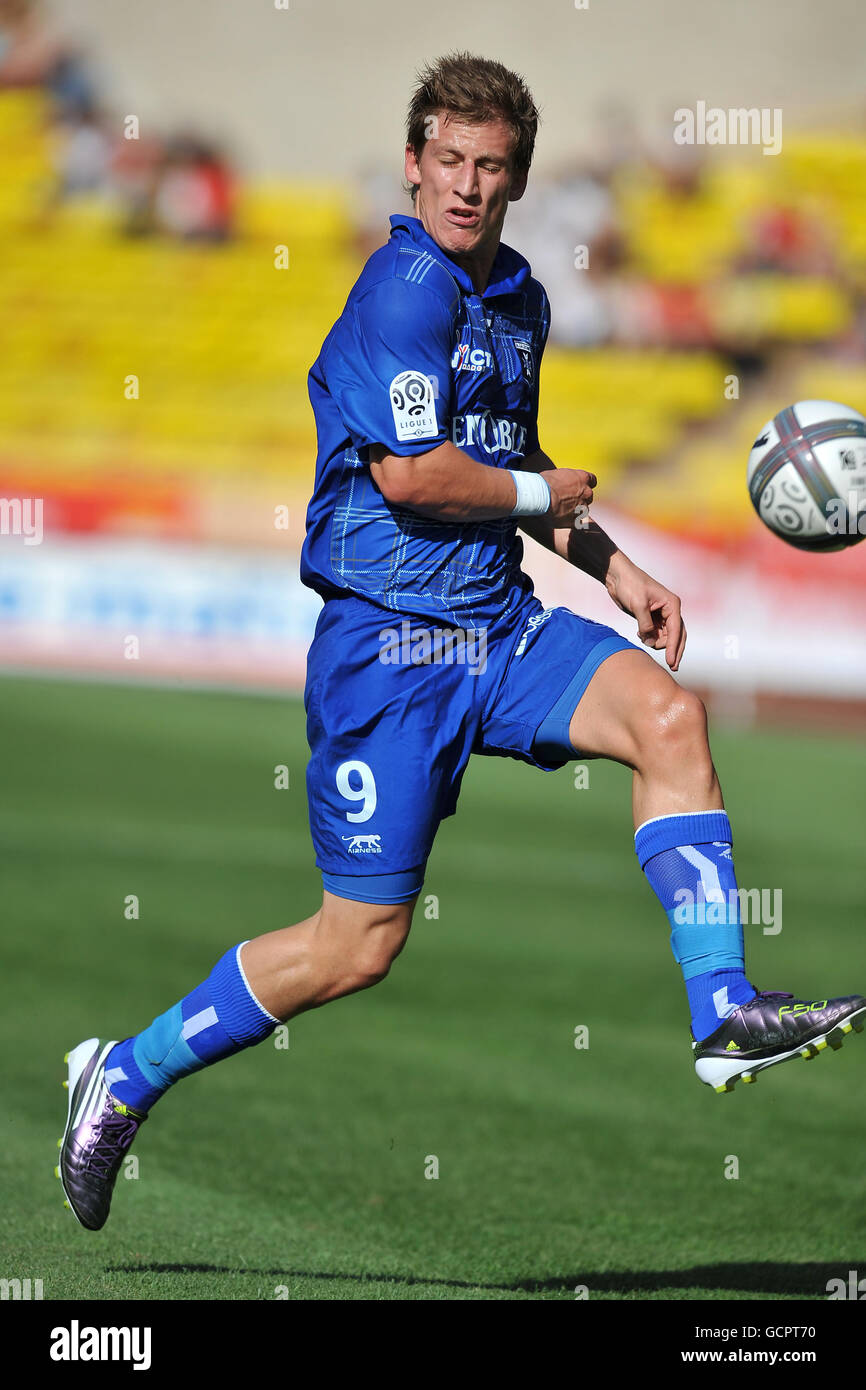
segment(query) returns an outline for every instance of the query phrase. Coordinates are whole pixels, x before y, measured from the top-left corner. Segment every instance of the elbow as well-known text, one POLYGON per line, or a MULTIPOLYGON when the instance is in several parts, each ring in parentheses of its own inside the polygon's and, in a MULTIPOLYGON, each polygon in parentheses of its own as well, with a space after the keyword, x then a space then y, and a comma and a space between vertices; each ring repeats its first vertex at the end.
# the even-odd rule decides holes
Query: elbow
POLYGON ((371 474, 382 495, 391 505, 410 508, 421 500, 418 495, 417 478, 414 458, 401 458, 396 467, 380 463, 371 465, 371 474))

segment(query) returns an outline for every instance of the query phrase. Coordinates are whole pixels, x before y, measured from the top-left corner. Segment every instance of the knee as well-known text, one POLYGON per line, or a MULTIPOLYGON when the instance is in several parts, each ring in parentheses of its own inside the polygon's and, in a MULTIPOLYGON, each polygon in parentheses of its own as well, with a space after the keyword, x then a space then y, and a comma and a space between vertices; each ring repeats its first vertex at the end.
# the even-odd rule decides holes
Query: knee
POLYGON ((687 757, 692 761, 709 758, 706 708, 699 696, 678 686, 673 680, 668 679, 654 688, 644 706, 637 735, 638 750, 641 762, 664 762, 687 757))
POLYGON ((670 742, 705 740, 707 731, 707 719, 705 706, 701 698, 692 692, 675 685, 672 690, 661 697, 655 712, 656 735, 670 742))
POLYGON ((352 991, 366 989, 380 982, 386 978, 393 962, 399 952, 399 948, 395 949, 391 943, 381 941, 363 942, 357 949, 348 965, 348 979, 346 983, 352 991))
POLYGON ((332 902, 330 912, 324 909, 318 934, 323 954, 328 963, 326 993, 331 998, 369 988, 385 979, 393 962, 405 944, 411 922, 413 903, 386 905, 348 904, 347 900, 333 900, 347 905, 334 911, 332 902))
POLYGON ((405 934, 397 923, 384 922, 364 933, 352 942, 351 947, 341 961, 338 976, 343 992, 348 993, 366 989, 380 982, 386 978, 394 961, 405 943, 405 934))

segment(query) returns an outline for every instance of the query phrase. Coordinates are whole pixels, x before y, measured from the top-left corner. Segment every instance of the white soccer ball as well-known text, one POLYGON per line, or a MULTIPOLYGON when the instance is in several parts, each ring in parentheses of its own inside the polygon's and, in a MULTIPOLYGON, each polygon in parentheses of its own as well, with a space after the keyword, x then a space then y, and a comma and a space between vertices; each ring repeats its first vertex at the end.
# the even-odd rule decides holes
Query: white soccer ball
POLYGON ((775 534, 795 547, 815 551, 836 551, 855 544, 866 536, 866 417, 850 407, 833 401, 808 400, 795 403, 776 414, 760 431, 749 454, 747 478, 751 500, 760 518, 775 534))

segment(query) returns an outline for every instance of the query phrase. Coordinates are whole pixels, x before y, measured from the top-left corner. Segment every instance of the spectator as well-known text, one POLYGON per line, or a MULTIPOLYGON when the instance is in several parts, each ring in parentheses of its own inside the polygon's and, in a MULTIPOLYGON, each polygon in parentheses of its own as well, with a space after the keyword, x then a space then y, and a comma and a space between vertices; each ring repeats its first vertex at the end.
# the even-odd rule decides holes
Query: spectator
POLYGON ((154 208, 157 228, 171 235, 190 240, 226 240, 232 233, 233 211, 233 183, 228 168, 213 148, 195 136, 179 135, 166 146, 155 195, 154 208))
POLYGON ((36 87, 47 83, 63 58, 65 51, 63 43, 58 36, 41 18, 35 0, 0 0, 0 87, 36 87))
POLYGON ((57 199, 62 200, 76 195, 108 191, 110 179, 111 141, 103 114, 95 105, 85 104, 77 110, 70 110, 55 124, 56 160, 58 184, 57 199))
POLYGON ((150 235, 156 228, 156 197, 164 155, 162 143, 154 137, 142 135, 135 139, 118 138, 114 147, 111 164, 111 175, 122 210, 122 232, 129 236, 150 235))

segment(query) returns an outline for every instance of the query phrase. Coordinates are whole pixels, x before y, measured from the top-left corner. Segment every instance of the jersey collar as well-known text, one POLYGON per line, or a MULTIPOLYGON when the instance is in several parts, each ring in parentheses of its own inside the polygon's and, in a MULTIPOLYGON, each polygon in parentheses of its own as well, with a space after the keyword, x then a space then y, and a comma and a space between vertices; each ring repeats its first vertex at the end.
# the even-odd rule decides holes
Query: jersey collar
MULTIPOLYGON (((522 288, 531 274, 530 265, 522 255, 504 243, 499 243, 487 286, 479 297, 484 300, 516 292, 522 288)), ((467 272, 448 257, 444 251, 427 232, 418 218, 403 214, 390 215, 391 236, 403 232, 415 243, 439 260, 468 295, 478 294, 467 272)))

